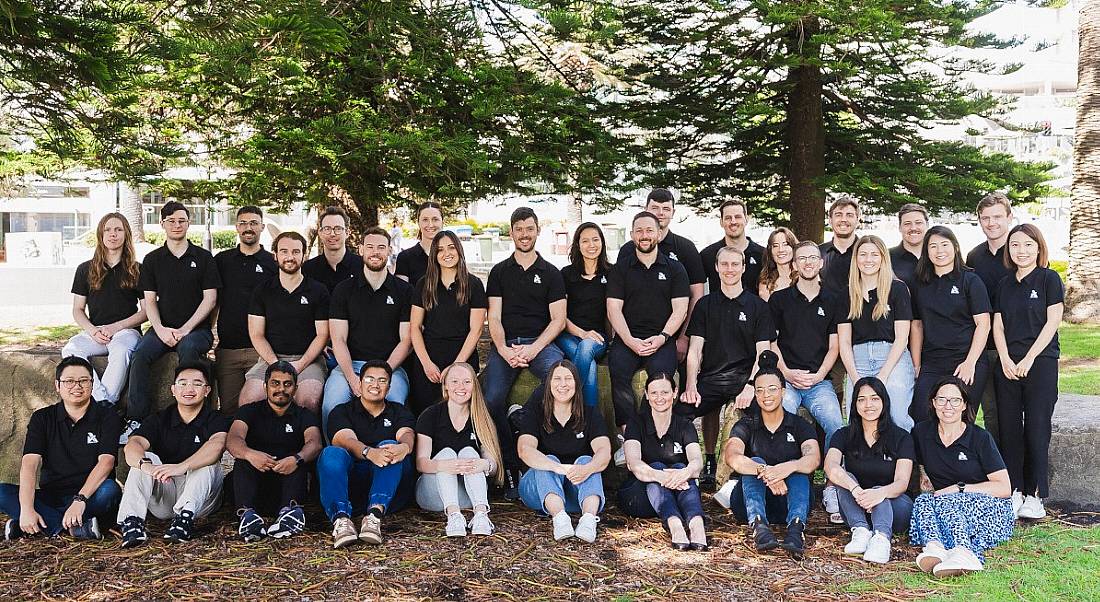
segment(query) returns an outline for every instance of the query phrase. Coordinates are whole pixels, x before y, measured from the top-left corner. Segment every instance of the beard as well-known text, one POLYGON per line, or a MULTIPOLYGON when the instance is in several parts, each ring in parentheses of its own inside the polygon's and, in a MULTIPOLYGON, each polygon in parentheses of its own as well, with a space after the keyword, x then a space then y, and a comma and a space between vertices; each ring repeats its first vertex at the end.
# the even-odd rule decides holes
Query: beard
POLYGON ((638 251, 644 254, 652 253, 657 247, 657 243, 651 240, 644 240, 635 243, 638 251))

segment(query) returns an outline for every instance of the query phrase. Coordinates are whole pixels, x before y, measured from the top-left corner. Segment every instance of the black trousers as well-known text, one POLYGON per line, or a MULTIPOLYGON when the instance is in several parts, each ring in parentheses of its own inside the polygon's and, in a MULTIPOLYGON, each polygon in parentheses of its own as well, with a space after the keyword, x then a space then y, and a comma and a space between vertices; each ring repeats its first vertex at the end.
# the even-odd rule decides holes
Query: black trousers
MULTIPOLYGON (((411 353, 405 365, 409 379, 410 391, 406 406, 418 417, 424 410, 442 399, 442 383, 433 383, 426 376, 422 365, 415 353, 411 353)), ((429 356, 432 361, 441 371, 454 363, 462 347, 464 341, 435 340, 425 339, 425 345, 429 356)), ((476 350, 469 360, 470 365, 474 368, 475 374, 480 371, 480 359, 476 350)))
MULTIPOLYGON (((965 354, 957 359, 953 358, 946 360, 923 360, 914 385, 913 395, 910 407, 910 414, 916 423, 927 420, 931 411, 929 399, 933 388, 938 381, 944 377, 952 375, 960 363, 965 359, 965 354)), ((979 357, 975 367, 974 380, 966 391, 969 400, 968 407, 975 415, 980 407, 981 401, 991 370, 990 364, 983 352, 979 357)))
POLYGON ((261 472, 256 469, 246 460, 237 460, 234 465, 233 476, 234 497, 238 508, 252 508, 261 513, 273 514, 293 501, 303 505, 307 499, 307 482, 310 469, 304 464, 288 476, 272 472, 261 472))
POLYGON ((676 348, 674 340, 669 340, 652 355, 645 357, 639 356, 617 337, 612 343, 608 353, 608 365, 615 411, 616 424, 621 427, 629 422, 636 413, 636 400, 633 385, 633 378, 638 369, 644 366, 649 376, 659 372, 675 373, 677 366, 676 348))
POLYGON ((1032 495, 1037 491, 1040 498, 1048 497, 1049 463, 1049 448, 1051 437, 1053 411, 1058 395, 1058 362, 1057 358, 1041 357, 1036 359, 1027 376, 1018 380, 1009 380, 1000 370, 994 374, 994 378, 1001 443, 1000 451, 1007 467, 1013 489, 1019 490, 1025 495, 1032 495))
POLYGON ((742 392, 749 376, 748 370, 730 374, 722 375, 722 381, 714 382, 701 376, 697 380, 697 390, 701 398, 700 404, 695 406, 678 401, 674 406, 675 412, 693 419, 697 417, 709 415, 714 412, 721 410, 726 404, 734 401, 737 395, 742 392))

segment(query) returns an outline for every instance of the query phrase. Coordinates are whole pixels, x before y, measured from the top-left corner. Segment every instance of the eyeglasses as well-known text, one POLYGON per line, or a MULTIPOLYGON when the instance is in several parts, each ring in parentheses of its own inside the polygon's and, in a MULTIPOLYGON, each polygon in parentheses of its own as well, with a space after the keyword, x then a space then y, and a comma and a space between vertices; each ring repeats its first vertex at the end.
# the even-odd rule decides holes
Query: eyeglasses
POLYGON ((813 263, 821 260, 821 256, 796 256, 794 261, 800 263, 813 263))
POLYGON ((78 387, 85 388, 90 386, 93 381, 91 378, 78 378, 80 379, 65 378, 58 381, 61 385, 69 389, 72 389, 78 387))
POLYGON ((773 395, 779 392, 780 387, 776 385, 771 385, 766 387, 759 387, 755 388, 755 392, 759 395, 767 394, 771 394, 773 395))
POLYGON ((238 221, 235 225, 242 227, 254 228, 259 226, 263 223, 256 220, 251 220, 247 221, 238 221))
POLYGON ((182 388, 185 387, 189 387, 200 388, 208 386, 206 382, 201 381, 197 381, 176 380, 173 384, 182 388))
POLYGON ((190 222, 188 218, 169 218, 162 220, 167 224, 173 226, 185 225, 190 222))
POLYGON ((320 228, 320 232, 323 234, 343 234, 347 229, 342 226, 325 226, 320 228))
POLYGON ((365 376, 361 378, 363 383, 376 383, 383 385, 388 383, 390 379, 384 377, 365 376))
POLYGON ((958 407, 962 405, 964 401, 961 397, 948 397, 938 396, 933 398, 933 401, 936 407, 944 407, 949 406, 954 407, 958 407))

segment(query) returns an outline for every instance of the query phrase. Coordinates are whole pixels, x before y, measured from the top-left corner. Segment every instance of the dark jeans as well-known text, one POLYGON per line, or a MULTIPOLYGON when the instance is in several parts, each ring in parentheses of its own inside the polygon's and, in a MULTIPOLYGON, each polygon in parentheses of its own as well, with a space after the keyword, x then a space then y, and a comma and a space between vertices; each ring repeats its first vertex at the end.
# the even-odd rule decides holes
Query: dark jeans
MULTIPOLYGON (((952 375, 960 363, 965 359, 965 355, 957 359, 945 360, 922 360, 922 364, 914 385, 912 402, 910 406, 910 412, 915 422, 920 422, 929 418, 930 407, 929 398, 935 383, 944 377, 952 375)), ((974 379, 967 392, 969 401, 968 407, 976 414, 980 405, 985 388, 991 372, 990 365, 983 352, 979 357, 975 367, 974 379)))
POLYGON ((143 336, 132 356, 129 375, 129 396, 126 412, 126 418, 140 422, 154 410, 153 406, 154 394, 149 389, 149 385, 153 364, 166 354, 174 350, 178 355, 179 363, 192 363, 204 358, 213 344, 213 337, 210 328, 197 328, 185 337, 174 348, 167 346, 151 327, 143 336))
MULTIPOLYGON (((83 515, 84 521, 96 516, 103 530, 114 523, 122 493, 120 486, 114 479, 107 478, 87 501, 83 515)), ((45 534, 51 536, 59 534, 62 530, 62 519, 72 502, 74 495, 66 495, 48 491, 36 490, 34 501, 35 511, 42 517, 46 524, 45 534)), ((10 484, 0 484, 0 510, 18 522, 20 514, 20 507, 18 494, 19 486, 10 484)))
MULTIPOLYGON (((632 475, 621 485, 618 494, 619 506, 625 514, 635 517, 648 518, 659 516, 666 525, 670 518, 679 518, 685 526, 695 517, 703 517, 703 512, 700 494, 695 478, 688 481, 689 488, 685 490, 671 490, 657 483, 641 482, 632 475)), ((667 468, 680 469, 686 465, 679 463, 669 466, 659 462, 654 462, 649 465, 656 470, 663 470, 667 468)))
MULTIPOLYGON (((409 379, 410 391, 406 406, 417 416, 442 398, 442 388, 440 383, 433 383, 427 377, 417 356, 413 353, 405 364, 409 379)), ((453 341, 425 340, 428 354, 432 361, 441 371, 453 364, 462 347, 464 341, 453 341)), ((468 360, 476 374, 480 369, 480 359, 476 351, 468 360)))
POLYGON ((636 414, 636 400, 633 385, 634 374, 643 366, 649 376, 659 372, 675 373, 677 366, 675 340, 669 340, 653 354, 646 357, 639 356, 617 337, 611 344, 608 354, 608 365, 615 411, 616 424, 620 427, 628 423, 636 414))
MULTIPOLYGON (((761 479, 753 475, 741 475, 730 497, 730 509, 738 521, 747 523, 759 516, 766 523, 788 524, 797 518, 805 524, 811 507, 811 492, 809 475, 799 473, 793 473, 785 480, 788 490, 787 494, 783 496, 774 495, 761 479)), ((762 458, 753 458, 757 463, 766 464, 762 458)))
MULTIPOLYGON (((407 505, 413 498, 415 475, 413 455, 409 454, 401 463, 380 467, 365 459, 355 459, 345 449, 335 446, 327 446, 322 452, 317 462, 317 468, 322 506, 330 521, 341 515, 351 516, 364 513, 371 507, 379 505, 387 512, 399 510, 407 505)), ((377 443, 381 445, 397 443, 391 440, 377 443)))
POLYGON ((1049 449, 1052 427, 1052 415, 1058 395, 1058 362, 1057 358, 1041 357, 1036 359, 1026 378, 1009 381, 999 369, 994 375, 994 379, 1001 443, 1000 450, 1009 473, 1012 487, 1027 495, 1034 495, 1037 490, 1039 498, 1048 497, 1049 466, 1049 449))
POLYGON ((234 496, 238 508, 251 508, 263 513, 273 513, 284 507, 289 506, 292 501, 302 504, 307 500, 307 483, 309 472, 308 465, 302 464, 290 475, 282 475, 272 471, 264 472, 257 471, 247 460, 239 460, 234 464, 233 475, 234 496))
POLYGON ((838 486, 837 491, 841 512, 849 528, 861 527, 881 533, 889 538, 896 533, 908 533, 913 502, 909 495, 903 494, 895 498, 885 500, 874 507, 869 513, 859 505, 850 491, 838 486), (870 524, 866 518, 870 514, 870 524))
MULTIPOLYGON (((497 351, 495 346, 491 346, 487 363, 482 379, 486 403, 495 423, 504 463, 507 468, 520 469, 521 465, 516 451, 515 440, 507 419, 507 404, 512 385, 522 369, 512 368, 508 363, 497 351)), ((540 385, 531 393, 526 402, 542 399, 545 381, 552 365, 565 358, 560 349, 551 342, 529 364, 528 369, 539 379, 540 385)), ((526 345, 534 342, 536 338, 516 338, 505 341, 509 346, 518 345, 526 345)))

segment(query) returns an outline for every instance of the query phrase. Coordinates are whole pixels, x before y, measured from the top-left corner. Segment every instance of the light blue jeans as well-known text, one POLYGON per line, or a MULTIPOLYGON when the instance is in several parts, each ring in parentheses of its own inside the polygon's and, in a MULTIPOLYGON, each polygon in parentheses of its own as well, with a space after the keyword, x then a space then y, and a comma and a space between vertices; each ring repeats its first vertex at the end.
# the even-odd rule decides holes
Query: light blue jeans
MULTIPOLYGON (((552 493, 562 498, 566 513, 579 513, 584 500, 591 496, 597 496, 600 501, 598 512, 603 510, 605 500, 601 472, 594 473, 579 485, 575 485, 564 476, 548 470, 531 469, 523 474, 518 487, 521 501, 530 508, 547 515, 544 503, 547 496, 552 493)), ((586 464, 592 461, 592 456, 577 457, 576 464, 586 464)), ((550 460, 560 463, 555 455, 547 455, 550 460)))
MULTIPOLYGON (((325 382, 322 406, 323 432, 329 437, 327 426, 329 414, 336 407, 351 400, 353 396, 351 388, 338 365, 329 375, 325 382)), ((404 405, 409 391, 409 379, 403 368, 399 367, 392 374, 386 400, 404 405)), ((366 362, 362 361, 353 361, 352 365, 357 374, 352 377, 357 378, 358 372, 366 362)))
MULTIPOLYGON (((914 424, 909 414, 909 408, 911 403, 916 375, 910 352, 906 349, 899 359, 885 384, 890 398, 890 414, 894 424, 909 432, 914 424)), ((853 346, 853 352, 856 370, 859 378, 878 375, 888 356, 893 343, 883 341, 870 341, 853 346)), ((852 417, 853 387, 854 383, 846 379, 845 390, 846 414, 851 422, 852 417)))
POLYGON ((599 358, 603 356, 607 349, 607 344, 597 342, 591 339, 581 338, 569 333, 564 332, 555 339, 555 343, 563 353, 577 368, 582 386, 582 394, 587 407, 594 407, 599 405, 597 362, 599 358))
POLYGON ((787 385, 782 403, 785 410, 791 413, 797 413, 799 406, 805 406, 816 421, 825 432, 825 448, 827 449, 832 436, 843 425, 843 421, 838 400, 831 381, 826 379, 806 389, 799 389, 789 384, 787 385))

